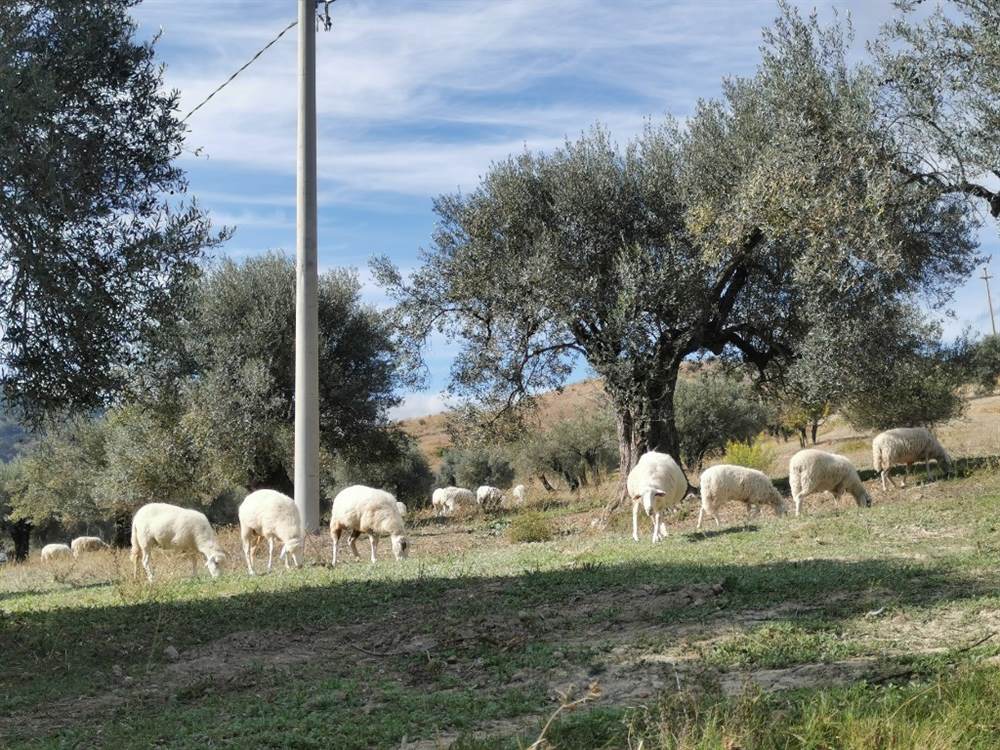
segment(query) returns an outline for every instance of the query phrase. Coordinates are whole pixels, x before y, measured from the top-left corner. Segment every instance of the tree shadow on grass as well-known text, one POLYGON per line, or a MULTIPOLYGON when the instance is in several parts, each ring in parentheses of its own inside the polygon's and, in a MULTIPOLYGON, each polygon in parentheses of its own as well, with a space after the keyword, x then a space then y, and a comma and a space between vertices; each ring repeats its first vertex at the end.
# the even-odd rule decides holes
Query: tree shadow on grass
MULTIPOLYGON (((28 709, 56 715, 45 706, 56 700, 105 692, 113 665, 127 673, 165 670, 165 643, 191 655, 223 644, 230 658, 257 658, 277 671, 267 679, 276 691, 319 677, 288 665, 289 649, 320 670, 326 664, 405 675, 417 668, 463 673, 466 688, 474 691, 474 678, 496 687, 509 678, 507 662, 573 643, 592 643, 611 636, 627 646, 671 626, 718 628, 741 623, 745 612, 772 610, 787 619, 821 616, 832 624, 861 615, 872 608, 872 598, 890 591, 897 606, 943 604, 992 594, 1000 584, 1000 573, 970 577, 950 566, 891 560, 814 559, 741 565, 680 562, 610 564, 590 562, 552 571, 529 570, 512 576, 431 577, 423 574, 404 579, 344 580, 331 570, 325 580, 289 590, 238 592, 223 587, 234 573, 219 581, 220 595, 210 599, 145 601, 114 606, 84 606, 0 615, 0 715, 23 715, 28 709)), ((61 719, 57 732, 112 718, 96 715, 61 719)), ((0 719, 0 736, 18 729, 15 719, 0 719)), ((162 700, 137 690, 138 705, 162 700)), ((103 707, 104 715, 120 709, 103 707)))
POLYGON ((700 531, 688 532, 681 535, 689 542, 695 543, 729 535, 737 534, 758 532, 761 528, 753 523, 748 525, 738 525, 715 529, 700 531))

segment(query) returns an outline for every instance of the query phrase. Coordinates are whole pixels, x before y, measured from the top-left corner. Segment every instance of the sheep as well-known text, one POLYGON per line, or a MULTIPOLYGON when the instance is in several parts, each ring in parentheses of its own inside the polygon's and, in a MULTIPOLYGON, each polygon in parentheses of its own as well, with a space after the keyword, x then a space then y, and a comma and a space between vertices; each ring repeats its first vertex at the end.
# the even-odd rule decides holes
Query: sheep
POLYGON ((470 505, 476 502, 476 496, 472 491, 467 489, 453 486, 449 486, 444 488, 439 488, 434 491, 432 495, 432 506, 439 515, 454 513, 458 506, 463 504, 470 505))
POLYGON ((190 554, 192 558, 192 576, 197 574, 197 557, 199 553, 205 557, 205 565, 213 579, 220 575, 220 566, 226 557, 206 516, 200 512, 164 503, 150 503, 141 507, 133 517, 131 533, 131 553, 134 577, 138 575, 138 562, 140 557, 149 582, 153 582, 153 573, 150 561, 150 551, 155 545, 165 549, 173 549, 190 554))
POLYGON ((665 524, 661 524, 660 517, 665 510, 675 508, 687 494, 688 483, 682 471, 672 457, 666 454, 650 451, 641 456, 629 473, 626 484, 628 495, 633 499, 632 519, 632 539, 638 543, 638 513, 640 504, 653 522, 652 542, 656 543, 665 536, 665 524))
POLYGON ((371 547, 371 562, 375 564, 378 535, 390 535, 394 557, 398 560, 406 559, 408 552, 408 542, 403 533, 404 527, 403 519, 398 510, 396 498, 388 492, 361 485, 354 485, 343 490, 335 497, 331 511, 330 532, 332 539, 332 565, 336 565, 339 539, 344 530, 350 530, 349 545, 356 559, 360 557, 356 545, 357 538, 363 533, 368 534, 371 547))
POLYGON ((480 506, 486 510, 497 508, 502 504, 503 496, 503 492, 498 488, 486 485, 478 487, 476 494, 476 501, 480 506))
POLYGON ((701 506, 696 527, 700 531, 704 515, 707 511, 714 518, 718 528, 719 522, 716 511, 722 504, 735 501, 746 503, 749 517, 755 511, 755 506, 770 505, 778 516, 785 515, 785 502, 769 477, 761 471, 734 465, 716 465, 704 471, 700 477, 701 506))
POLYGON ((283 544, 278 558, 285 561, 286 569, 290 568, 289 557, 296 567, 301 567, 300 552, 303 546, 303 532, 298 509, 293 499, 279 492, 269 489, 261 489, 248 494, 239 507, 238 512, 243 550, 249 574, 255 575, 253 558, 258 542, 266 539, 268 543, 268 560, 267 571, 271 572, 275 539, 283 544))
POLYGON ((851 461, 845 457, 816 449, 805 449, 794 454, 789 462, 789 481, 795 508, 795 516, 799 517, 802 500, 808 495, 826 491, 833 493, 838 498, 846 492, 852 495, 859 507, 871 507, 872 501, 851 461))
POLYGON ((512 489, 512 494, 515 499, 517 505, 523 505, 526 499, 526 489, 523 484, 519 484, 512 489))
POLYGON ((406 516, 407 512, 407 506, 402 502, 397 501, 396 505, 398 511, 401 516, 406 516))
POLYGON ((40 558, 42 562, 47 562, 74 557, 73 553, 70 546, 62 543, 46 544, 42 549, 40 558))
POLYGON ((933 435, 925 428, 915 428, 896 428, 882 432, 873 439, 872 445, 874 469, 880 473, 883 490, 887 490, 886 479, 895 487, 897 487, 890 474, 892 466, 901 463, 905 465, 905 476, 901 483, 904 488, 910 472, 910 467, 915 461, 924 460, 928 481, 932 479, 929 462, 933 457, 946 473, 950 469, 951 459, 948 453, 933 435))
POLYGON ((84 552, 98 551, 110 547, 98 537, 92 536, 82 536, 73 539, 70 546, 74 557, 77 558, 84 552))

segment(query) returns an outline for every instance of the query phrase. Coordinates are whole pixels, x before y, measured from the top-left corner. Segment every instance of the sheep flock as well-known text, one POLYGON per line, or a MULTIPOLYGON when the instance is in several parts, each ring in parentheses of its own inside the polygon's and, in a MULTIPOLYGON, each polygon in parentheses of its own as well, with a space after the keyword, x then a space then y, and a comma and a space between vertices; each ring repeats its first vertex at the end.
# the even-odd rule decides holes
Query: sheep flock
MULTIPOLYGON (((700 474, 698 487, 693 487, 676 461, 668 454, 650 451, 640 457, 626 479, 625 490, 632 503, 632 539, 638 543, 640 509, 652 523, 651 541, 656 544, 667 535, 666 514, 679 512, 688 493, 701 495, 696 530, 700 531, 706 514, 719 526, 718 509, 727 504, 744 505, 748 519, 762 508, 770 508, 778 517, 786 514, 786 501, 767 474, 741 466, 722 464, 710 467, 700 474)), ((194 575, 201 561, 212 577, 217 577, 227 558, 206 515, 198 511, 155 501, 139 507, 132 519, 130 552, 136 577, 140 562, 149 581, 155 578, 150 555, 154 548, 172 550, 190 557, 194 575)), ((406 533, 407 507, 388 491, 356 484, 339 492, 333 500, 329 524, 332 547, 331 564, 337 565, 339 540, 347 532, 349 547, 355 558, 361 558, 355 542, 364 534, 369 538, 371 563, 376 563, 378 539, 388 537, 395 560, 405 560, 410 548, 406 533)), ((265 541, 268 547, 267 572, 272 570, 275 546, 280 545, 278 557, 287 569, 303 567, 306 538, 294 499, 272 489, 260 489, 247 494, 238 511, 242 551, 249 576, 256 575, 255 553, 265 541)), ((872 506, 872 499, 855 467, 847 457, 812 448, 797 451, 788 462, 788 481, 795 516, 801 515, 805 498, 825 491, 838 498, 849 494, 860 509, 872 506)), ((952 458, 936 438, 925 428, 894 428, 876 435, 872 442, 872 465, 884 491, 897 486, 890 473, 894 466, 904 466, 903 488, 914 463, 923 462, 930 481, 932 460, 943 473, 951 470, 952 458)), ((429 502, 432 515, 451 516, 461 512, 495 512, 505 507, 519 507, 525 504, 526 488, 522 483, 511 488, 509 500, 503 489, 485 484, 475 490, 454 486, 435 488, 429 502)), ((40 560, 46 564, 77 559, 110 546, 98 536, 79 536, 70 543, 49 543, 42 548, 40 560)))

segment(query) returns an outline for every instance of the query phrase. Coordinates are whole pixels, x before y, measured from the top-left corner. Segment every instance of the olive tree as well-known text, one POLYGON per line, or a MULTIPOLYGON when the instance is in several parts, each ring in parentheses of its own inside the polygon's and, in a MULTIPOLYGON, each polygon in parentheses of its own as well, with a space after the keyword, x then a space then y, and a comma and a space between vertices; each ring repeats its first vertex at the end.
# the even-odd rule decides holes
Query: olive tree
POLYGON ((175 161, 183 146, 185 127, 177 114, 178 92, 163 89, 163 69, 155 59, 153 43, 136 40, 136 26, 128 11, 139 1, 69 2, 62 0, 10 0, 0 4, 0 377, 6 398, 25 408, 25 416, 37 425, 45 414, 102 407, 119 399, 134 370, 156 356, 161 328, 175 319, 187 301, 184 294, 205 250, 225 237, 213 234, 206 216, 194 203, 181 201, 187 180, 175 161))
POLYGON ((918 291, 937 304, 945 301, 953 285, 970 272, 975 256, 966 204, 935 185, 908 179, 901 169, 915 158, 882 124, 877 77, 871 69, 847 65, 845 35, 787 10, 766 33, 761 63, 754 77, 726 80, 722 100, 701 102, 684 128, 671 121, 653 126, 621 148, 598 127, 550 153, 525 152, 492 165, 473 192, 439 197, 434 205, 439 221, 421 267, 406 279, 384 258, 373 265, 379 279, 397 301, 400 324, 419 341, 436 329, 463 342, 450 385, 456 394, 504 409, 514 408, 532 394, 561 385, 581 359, 601 378, 615 413, 621 481, 643 451, 656 448, 680 456, 674 397, 680 365, 691 355, 709 352, 744 362, 760 373, 789 366, 809 329, 827 317, 850 318, 863 326, 873 308, 918 291))

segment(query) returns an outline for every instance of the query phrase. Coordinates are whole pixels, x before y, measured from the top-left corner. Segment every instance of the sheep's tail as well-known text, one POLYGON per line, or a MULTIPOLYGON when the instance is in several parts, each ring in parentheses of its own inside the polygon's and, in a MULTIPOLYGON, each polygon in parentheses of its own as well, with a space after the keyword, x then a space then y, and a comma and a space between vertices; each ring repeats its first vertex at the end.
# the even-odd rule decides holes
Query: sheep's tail
POLYGON ((885 468, 883 464, 883 447, 879 444, 873 444, 873 467, 876 472, 881 472, 885 468))
POLYGON ((131 535, 130 539, 131 545, 131 550, 130 555, 133 557, 137 557, 139 553, 138 536, 136 526, 134 522, 131 525, 131 535))

